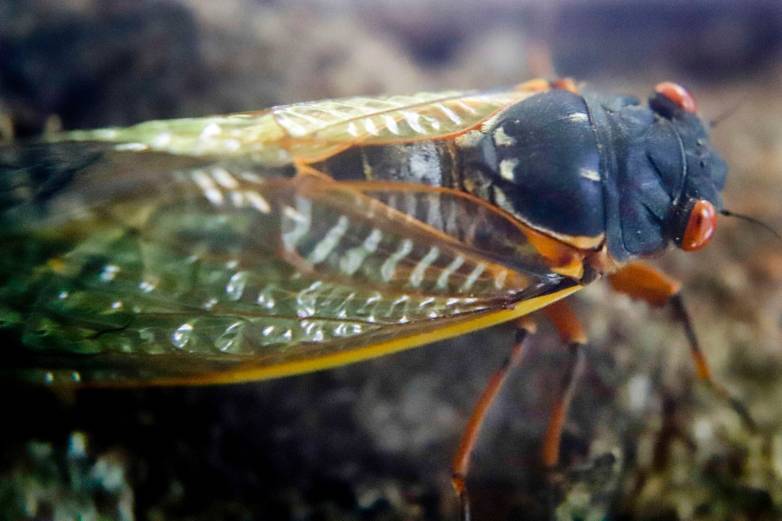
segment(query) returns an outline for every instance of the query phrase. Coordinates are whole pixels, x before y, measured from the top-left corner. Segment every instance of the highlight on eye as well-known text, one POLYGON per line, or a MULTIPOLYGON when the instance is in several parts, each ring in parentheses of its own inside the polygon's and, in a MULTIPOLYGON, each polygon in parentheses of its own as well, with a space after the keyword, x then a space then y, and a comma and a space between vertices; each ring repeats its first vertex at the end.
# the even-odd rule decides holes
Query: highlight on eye
POLYGON ((703 248, 711 239, 716 229, 716 220, 717 214, 713 205, 707 200, 702 199, 695 202, 691 210, 681 243, 681 249, 685 251, 694 251, 703 248))

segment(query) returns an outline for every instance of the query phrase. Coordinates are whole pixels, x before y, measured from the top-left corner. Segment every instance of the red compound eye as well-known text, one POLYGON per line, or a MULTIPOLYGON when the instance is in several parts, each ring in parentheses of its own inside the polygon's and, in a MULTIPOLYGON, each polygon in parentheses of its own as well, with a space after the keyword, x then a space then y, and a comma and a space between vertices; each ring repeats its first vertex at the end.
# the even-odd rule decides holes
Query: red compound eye
POLYGON ((695 202, 690 213, 687 224, 680 246, 682 250, 689 251, 694 251, 702 248, 709 242, 715 231, 717 215, 716 210, 710 202, 706 200, 699 200, 695 202))
POLYGON ((680 85, 672 82, 662 82, 655 86, 655 91, 666 98, 684 111, 690 113, 695 113, 697 109, 694 99, 686 89, 680 85))

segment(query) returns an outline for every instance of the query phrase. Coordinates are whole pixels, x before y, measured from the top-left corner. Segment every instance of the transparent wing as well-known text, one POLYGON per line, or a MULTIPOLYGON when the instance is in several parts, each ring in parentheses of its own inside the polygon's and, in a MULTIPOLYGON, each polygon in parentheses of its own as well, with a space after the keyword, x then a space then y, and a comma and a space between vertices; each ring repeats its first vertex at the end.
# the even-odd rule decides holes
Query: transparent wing
POLYGON ((145 151, 138 152, 95 143, 64 143, 0 150, 0 195, 3 256, 0 260, 0 329, 10 342, 4 366, 28 378, 119 383, 206 383, 280 376, 338 365, 438 340, 520 316, 578 289, 574 282, 552 270, 553 262, 521 225, 485 203, 458 192, 422 186, 364 182, 340 183, 312 176, 290 176, 289 172, 232 159, 219 161, 145 151))
POLYGON ((439 138, 460 133, 479 125, 502 109, 537 92, 524 88, 515 90, 423 93, 399 96, 358 97, 292 104, 261 111, 197 118, 145 122, 131 127, 71 132, 65 136, 72 140, 116 143, 121 150, 140 151, 149 150, 187 156, 251 157, 260 162, 279 165, 296 160, 308 162, 322 158, 354 144, 381 144, 439 138))

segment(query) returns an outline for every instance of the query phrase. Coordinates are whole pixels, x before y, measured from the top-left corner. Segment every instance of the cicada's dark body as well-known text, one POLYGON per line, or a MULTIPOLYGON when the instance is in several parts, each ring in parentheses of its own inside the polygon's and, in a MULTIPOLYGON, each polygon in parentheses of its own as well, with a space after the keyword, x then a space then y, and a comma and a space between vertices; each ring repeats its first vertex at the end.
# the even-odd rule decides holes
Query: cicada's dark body
POLYGON ((686 94, 664 83, 646 107, 633 98, 580 95, 570 84, 533 81, 508 90, 332 100, 279 107, 256 113, 145 123, 129 128, 67 133, 45 143, 7 147, 0 152, 2 245, 0 311, 3 331, 17 347, 9 359, 15 374, 52 381, 202 383, 273 377, 329 367, 412 347, 519 317, 552 303, 633 258, 661 251, 672 240, 688 250, 704 244, 710 235, 726 172, 686 94))

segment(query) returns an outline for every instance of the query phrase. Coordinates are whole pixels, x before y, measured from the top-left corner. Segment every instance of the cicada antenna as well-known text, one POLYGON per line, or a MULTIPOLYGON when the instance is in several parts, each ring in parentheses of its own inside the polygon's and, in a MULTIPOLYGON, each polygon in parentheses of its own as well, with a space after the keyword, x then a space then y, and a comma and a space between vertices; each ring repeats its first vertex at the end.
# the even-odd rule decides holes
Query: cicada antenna
POLYGON ((723 208, 720 212, 721 215, 736 218, 759 226, 766 230, 772 234, 782 243, 782 236, 775 228, 768 224, 756 218, 747 215, 734 212, 723 208))
POLYGON ((714 129, 721 123, 725 120, 730 117, 737 112, 739 108, 743 105, 746 100, 746 97, 743 97, 727 108, 721 112, 714 118, 708 122, 709 128, 714 129))

